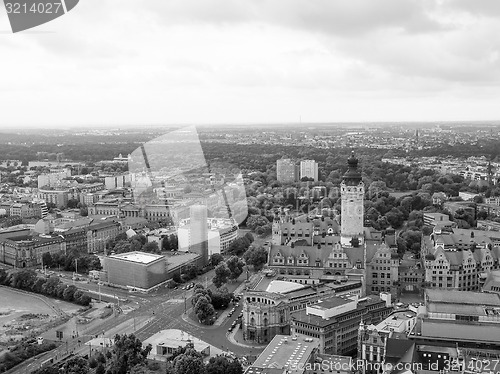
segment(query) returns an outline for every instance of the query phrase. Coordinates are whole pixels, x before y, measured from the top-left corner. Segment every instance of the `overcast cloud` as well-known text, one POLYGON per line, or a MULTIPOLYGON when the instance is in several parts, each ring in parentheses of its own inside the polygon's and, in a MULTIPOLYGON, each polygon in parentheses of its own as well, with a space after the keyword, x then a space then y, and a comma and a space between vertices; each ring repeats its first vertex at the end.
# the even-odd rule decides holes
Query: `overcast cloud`
POLYGON ((298 122, 300 117, 306 122, 460 120, 500 120, 500 2, 496 0, 414 0, 202 0, 81 0, 79 5, 66 15, 30 31, 12 35, 2 4, 0 11, 0 125, 74 125, 298 122))

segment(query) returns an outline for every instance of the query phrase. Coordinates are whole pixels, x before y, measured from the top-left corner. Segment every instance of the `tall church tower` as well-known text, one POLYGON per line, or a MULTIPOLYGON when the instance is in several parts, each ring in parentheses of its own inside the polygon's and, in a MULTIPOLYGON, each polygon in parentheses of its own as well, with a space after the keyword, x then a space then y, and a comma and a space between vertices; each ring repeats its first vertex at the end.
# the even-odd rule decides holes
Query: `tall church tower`
POLYGON ((341 186, 341 244, 344 246, 360 246, 364 244, 363 228, 364 224, 364 184, 362 181, 361 173, 358 169, 358 161, 353 152, 351 156, 348 160, 348 171, 344 174, 341 186))

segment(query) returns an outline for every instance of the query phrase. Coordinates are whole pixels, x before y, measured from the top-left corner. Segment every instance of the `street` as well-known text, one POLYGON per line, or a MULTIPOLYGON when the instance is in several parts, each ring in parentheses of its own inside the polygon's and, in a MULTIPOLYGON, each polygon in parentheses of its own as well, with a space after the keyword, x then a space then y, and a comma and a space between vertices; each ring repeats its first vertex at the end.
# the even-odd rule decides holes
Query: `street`
MULTIPOLYGON (((98 336, 112 338, 115 334, 134 333, 139 339, 143 341, 161 330, 170 329, 179 329, 208 343, 221 349, 232 352, 240 356, 251 354, 257 354, 261 351, 257 347, 252 349, 231 343, 227 338, 228 329, 237 318, 242 309, 241 303, 236 309, 235 313, 218 326, 204 326, 188 319, 184 313, 192 307, 191 300, 194 290, 171 289, 161 288, 151 294, 130 293, 125 290, 103 286, 101 286, 101 292, 105 294, 114 294, 118 297, 128 299, 137 303, 138 307, 126 314, 120 314, 106 318, 102 322, 86 329, 80 329, 78 337, 73 338, 69 336, 64 339, 59 347, 52 351, 41 355, 36 358, 27 360, 12 369, 7 373, 26 373, 39 368, 41 364, 53 357, 55 362, 65 357, 70 353, 84 353, 89 349, 84 343, 98 336)), ((214 285, 204 279, 213 279, 213 270, 201 276, 193 282, 203 284, 208 283, 209 289, 215 289, 214 285)), ((228 289, 232 292, 246 279, 246 275, 242 274, 238 282, 227 284, 228 289)), ((92 283, 76 282, 78 287, 92 290, 96 290, 97 285, 92 283)), ((73 282, 65 278, 61 278, 67 282, 73 282)), ((232 303, 227 309, 233 308, 232 303)))

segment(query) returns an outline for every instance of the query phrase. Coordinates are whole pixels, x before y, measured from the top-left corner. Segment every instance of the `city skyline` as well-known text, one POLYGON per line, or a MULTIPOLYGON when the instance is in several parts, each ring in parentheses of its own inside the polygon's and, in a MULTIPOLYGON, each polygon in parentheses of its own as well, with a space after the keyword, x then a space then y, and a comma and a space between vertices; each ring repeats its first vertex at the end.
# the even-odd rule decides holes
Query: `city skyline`
POLYGON ((252 2, 163 0, 4 0, 0 6, 0 295, 0 371, 15 374, 154 373, 183 374, 471 374, 497 370, 500 357, 500 105, 500 2, 493 0, 347 0, 260 0, 252 2))
MULTIPOLYGON (((147 360, 166 359, 189 335, 201 341, 197 348, 213 357, 227 350, 227 361, 249 374, 268 364, 271 351, 276 353, 274 366, 286 367, 302 342, 316 346, 303 360, 349 361, 356 354, 359 363, 376 364, 392 358, 397 362, 405 358, 393 345, 438 357, 444 349, 451 355, 462 354, 468 363, 485 349, 498 357, 500 309, 500 159, 483 155, 497 150, 498 129, 442 126, 415 131, 407 128, 368 127, 358 130, 310 131, 283 129, 277 131, 223 130, 173 132, 149 139, 149 131, 82 131, 49 137, 32 134, 28 146, 26 134, 5 134, 0 167, 0 285, 8 306, 0 334, 5 344, 34 347, 30 357, 47 350, 51 353, 22 361, 0 362, 1 367, 18 372, 51 373, 76 363, 82 367, 94 365, 87 347, 114 344, 112 337, 133 332, 143 346, 153 345, 138 367, 147 370, 147 360), (40 317, 39 293, 56 314, 61 303, 69 307, 92 305, 97 314, 91 317, 87 310, 61 311, 61 320, 53 325, 48 314, 40 317), (4 341, 15 326, 24 332, 16 342, 4 341), (289 334, 290 346, 278 354, 277 340, 286 341, 289 334), (19 310, 24 300, 31 300, 29 310, 19 310), (147 142, 139 144, 122 140, 138 141, 141 134, 147 142), (172 338, 172 328, 179 332, 166 344, 164 337, 172 338), (351 141, 361 146, 352 152, 351 141), (79 325, 81 317, 90 322, 79 325)), ((101 361, 100 371, 114 367, 116 360, 101 361)), ((110 357, 118 357, 119 342, 110 357)), ((223 368, 215 374, 230 374, 223 368)), ((417 356, 410 363, 421 364, 417 356)))

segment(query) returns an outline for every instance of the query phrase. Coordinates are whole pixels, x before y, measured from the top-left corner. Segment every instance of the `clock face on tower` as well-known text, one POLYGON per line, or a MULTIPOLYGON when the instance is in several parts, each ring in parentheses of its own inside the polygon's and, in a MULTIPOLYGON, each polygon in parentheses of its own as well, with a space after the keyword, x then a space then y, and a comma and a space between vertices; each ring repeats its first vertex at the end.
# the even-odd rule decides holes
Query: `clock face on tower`
POLYGON ((355 210, 356 215, 361 216, 363 213, 363 207, 360 205, 358 205, 355 210))

